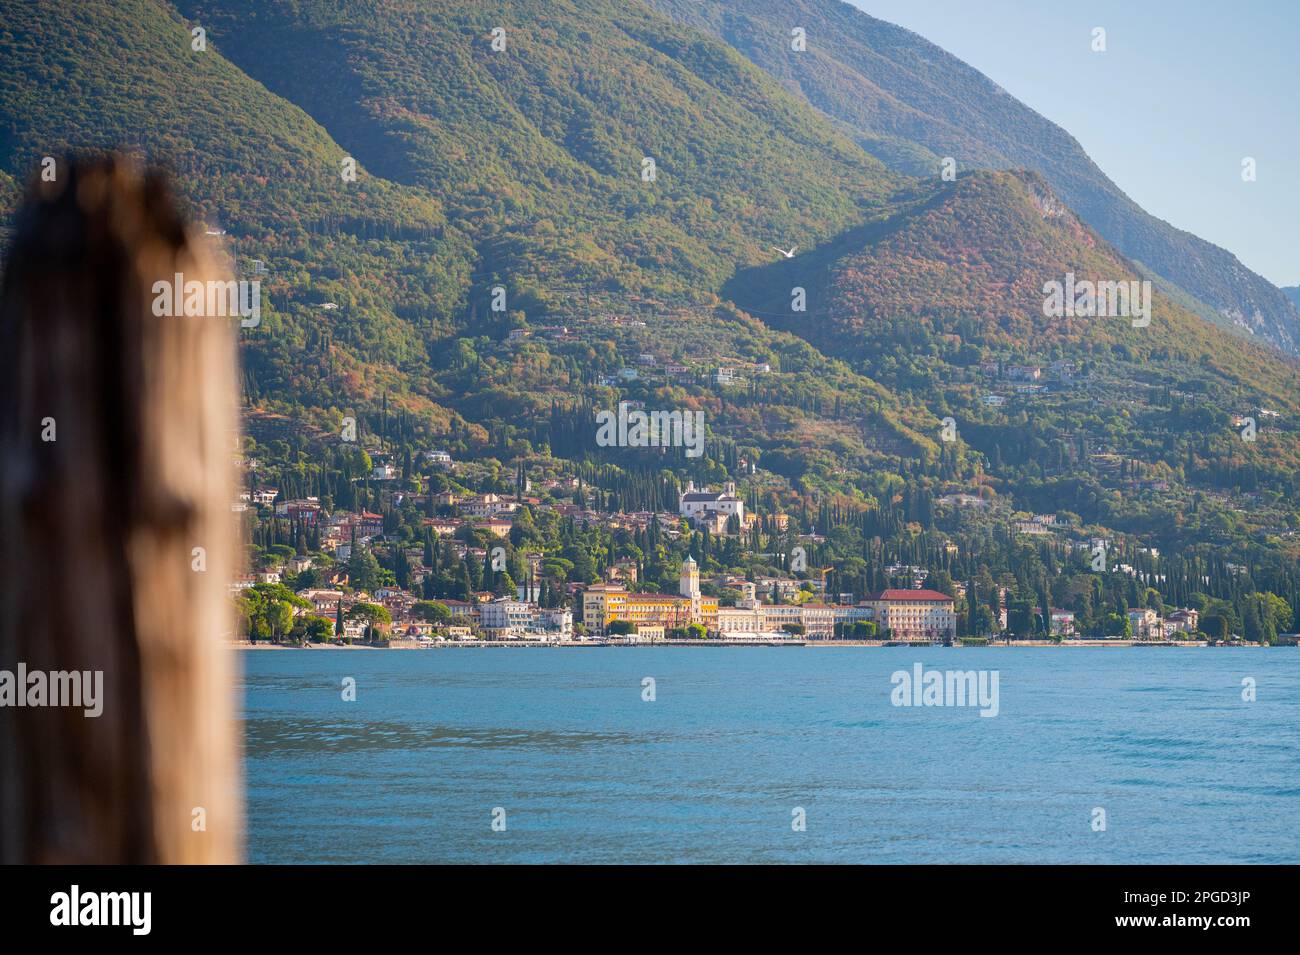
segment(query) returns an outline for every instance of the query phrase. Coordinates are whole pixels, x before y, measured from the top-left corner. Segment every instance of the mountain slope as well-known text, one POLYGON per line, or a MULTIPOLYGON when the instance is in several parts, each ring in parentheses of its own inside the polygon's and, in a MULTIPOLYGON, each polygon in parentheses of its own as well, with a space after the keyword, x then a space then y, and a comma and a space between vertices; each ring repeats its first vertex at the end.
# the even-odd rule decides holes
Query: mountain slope
POLYGON ((904 211, 793 260, 740 273, 724 291, 773 327, 790 330, 901 396, 927 402, 935 414, 954 417, 962 438, 984 453, 994 473, 1021 494, 1033 494, 1045 476, 1066 483, 1089 473, 1090 454, 1135 462, 1162 480, 1194 484, 1233 467, 1255 469, 1263 481, 1285 491, 1300 463, 1300 435, 1293 422, 1300 411, 1295 362, 1209 324, 1156 290, 1148 325, 1136 328, 1132 317, 1046 317, 1044 286, 1052 281, 1141 281, 1141 270, 1121 257, 1056 198, 1036 173, 976 172, 950 183, 921 185, 904 211), (1284 422, 1243 441, 1237 417, 1262 417, 1261 408, 1284 422), (791 312, 789 290, 796 285, 807 289, 808 312, 791 312))
POLYGON ((172 166, 181 188, 189 191, 199 214, 266 228, 302 226, 318 218, 363 215, 439 228, 446 221, 437 202, 401 193, 380 180, 362 196, 340 189, 338 172, 344 153, 320 126, 290 103, 271 95, 213 50, 193 51, 188 29, 170 8, 150 0, 93 0, 73 6, 28 4, 1 0, 0 64, 0 162, 8 173, 24 176, 45 156, 58 156, 65 150, 128 149, 172 166))
POLYGON ((1143 274, 1142 264, 1118 256, 1033 174, 982 173, 948 184, 891 174, 812 108, 722 43, 632 5, 596 0, 461 5, 384 0, 364 8, 321 0, 261 4, 208 0, 181 4, 208 32, 209 50, 191 51, 188 23, 159 1, 76 7, 0 5, 0 166, 21 177, 46 150, 125 143, 172 164, 197 210, 237 238, 239 256, 268 262, 265 325, 246 336, 246 399, 254 422, 270 411, 332 431, 343 413, 366 415, 409 448, 446 447, 494 480, 504 461, 613 461, 658 488, 657 468, 715 482, 740 475, 790 496, 885 504, 922 486, 996 484, 1000 494, 1036 503, 1065 480, 1076 512, 1116 527, 1154 519, 1090 464, 1092 454, 1123 454, 1169 478, 1177 508, 1196 486, 1291 492, 1297 471, 1294 370, 1269 351, 1229 337, 1162 295, 1148 329, 1117 322, 1042 322, 1042 283, 1069 270, 1115 280, 1143 274), (623 401, 708 412, 709 450, 698 460, 593 447, 592 411, 623 401), (1062 360, 1078 369, 1077 385, 1026 395, 979 366, 1062 360), (1267 405, 1287 416, 1245 447, 1230 418, 1267 405), (488 40, 494 24, 505 23, 509 53, 493 53, 488 40), (960 439, 943 444, 938 426, 947 415, 960 421, 960 439), (792 286, 808 289, 809 312, 790 315, 792 286), (355 183, 338 175, 346 155, 360 160, 355 183), (488 305, 496 284, 508 292, 504 311, 488 305), (643 181, 641 160, 654 155, 659 175, 643 181), (768 246, 800 247, 788 260, 768 246))
POLYGON ((8 176, 26 176, 44 153, 125 145, 172 168, 197 214, 229 231, 242 265, 254 257, 266 261, 263 326, 244 334, 245 397, 255 423, 276 412, 332 431, 341 414, 384 406, 402 416, 404 433, 447 443, 469 458, 546 445, 554 404, 610 406, 621 393, 601 380, 621 370, 627 348, 692 366, 682 382, 625 385, 621 394, 709 409, 714 457, 736 445, 771 451, 789 479, 853 481, 866 493, 868 469, 934 452, 927 414, 795 339, 737 315, 712 293, 740 262, 771 258, 765 244, 827 237, 878 208, 900 181, 755 67, 715 41, 642 13, 627 19, 618 3, 509 6, 513 59, 494 60, 487 43, 493 10, 468 23, 452 4, 383 3, 358 16, 348 4, 206 5, 200 11, 209 49, 193 51, 188 23, 162 2, 135 0, 67 8, 0 4, 0 163, 8 176), (775 369, 754 412, 700 384, 723 359, 765 361, 775 369), (556 341, 538 332, 522 345, 503 341, 511 330, 527 333, 552 320, 570 329, 556 341), (510 292, 507 311, 490 311, 488 292, 499 282, 510 292), (659 164, 655 182, 641 180, 641 158, 653 152, 659 164), (457 37, 441 47, 411 45, 410 35, 457 37), (355 183, 339 175, 346 155, 360 160, 355 183), (265 84, 225 58, 242 55, 265 84))
POLYGON ((880 352, 878 337, 957 334, 986 346, 1024 353, 1075 352, 1081 360, 1122 347, 1138 359, 1159 363, 1177 356, 1265 399, 1296 408, 1295 361, 1224 332, 1155 289, 1150 324, 1137 328, 1128 318, 1045 317, 1043 284, 1073 274, 1078 281, 1141 281, 1143 269, 1122 257, 1056 197, 1043 178, 1031 172, 981 172, 963 174, 955 183, 919 184, 897 213, 792 260, 741 272, 724 288, 739 304, 818 343, 830 353, 854 358, 880 352), (809 288, 808 318, 792 313, 787 302, 792 284, 809 288))
POLYGON ((1041 172, 1061 199, 1120 251, 1212 307, 1219 323, 1294 354, 1300 354, 1300 312, 1276 287, 1241 264, 1233 254, 1146 213, 1105 176, 1071 135, 1010 96, 982 74, 914 33, 869 16, 839 0, 645 0, 649 5, 681 21, 717 35, 837 121, 868 150, 893 167, 914 175, 935 175, 940 157, 954 156, 960 168, 1028 168, 1041 172), (790 49, 790 29, 795 23, 808 31, 807 51, 797 54, 790 49))
POLYGON ((249 0, 181 0, 179 9, 206 26, 222 53, 271 90, 302 107, 378 175, 437 192, 480 243, 485 282, 505 281, 537 302, 563 308, 567 289, 576 285, 674 296, 716 286, 740 263, 770 258, 770 245, 814 241, 850 225, 886 197, 898 180, 829 123, 725 45, 640 7, 610 0, 533 0, 505 3, 391 2, 374 5, 361 17, 352 4, 322 0, 262 3, 249 0), (505 29, 503 52, 490 47, 495 27, 505 29), (642 177, 646 158, 655 160, 653 182, 642 177))
POLYGON ((328 408, 398 382, 414 383, 422 413, 445 422, 449 414, 421 386, 429 328, 447 328, 461 306, 474 258, 471 243, 447 223, 441 204, 432 195, 365 175, 349 189, 339 174, 345 151, 303 111, 267 91, 211 48, 194 51, 189 29, 171 8, 149 0, 34 5, 4 0, 0 7, 0 165, 14 178, 27 178, 43 156, 62 157, 65 151, 125 149, 168 167, 196 217, 228 232, 225 240, 245 269, 252 257, 268 262, 271 272, 263 278, 262 325, 244 333, 246 377, 250 394, 290 394, 307 404, 328 408), (330 300, 339 308, 331 325, 322 324, 320 306, 330 300))

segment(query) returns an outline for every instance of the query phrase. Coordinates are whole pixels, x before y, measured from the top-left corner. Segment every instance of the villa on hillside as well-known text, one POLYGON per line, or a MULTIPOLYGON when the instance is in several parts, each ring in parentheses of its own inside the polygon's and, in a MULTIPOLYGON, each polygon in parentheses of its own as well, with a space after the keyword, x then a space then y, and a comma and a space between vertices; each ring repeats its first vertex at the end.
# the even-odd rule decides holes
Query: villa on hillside
POLYGON ((743 522, 744 516, 744 503, 736 495, 735 482, 727 482, 722 492, 714 492, 707 488, 697 489, 692 480, 681 495, 679 502, 679 512, 681 516, 691 519, 710 514, 719 514, 725 517, 735 516, 743 522))

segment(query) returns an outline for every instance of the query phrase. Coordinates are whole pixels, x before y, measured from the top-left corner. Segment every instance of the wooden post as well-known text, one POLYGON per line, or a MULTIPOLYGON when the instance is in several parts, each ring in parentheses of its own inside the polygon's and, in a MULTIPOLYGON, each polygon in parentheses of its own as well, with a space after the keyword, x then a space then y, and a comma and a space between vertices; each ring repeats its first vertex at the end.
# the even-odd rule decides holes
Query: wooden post
POLYGON ((203 235, 188 231, 164 180, 119 159, 59 162, 53 182, 34 182, 17 220, 0 302, 0 671, 77 671, 102 673, 102 715, 89 717, 82 706, 0 706, 0 863, 195 863, 240 861, 243 848, 242 797, 236 720, 235 654, 222 645, 232 629, 228 585, 237 564, 231 453, 237 438, 234 331, 238 318, 155 315, 156 282, 226 279, 203 235))

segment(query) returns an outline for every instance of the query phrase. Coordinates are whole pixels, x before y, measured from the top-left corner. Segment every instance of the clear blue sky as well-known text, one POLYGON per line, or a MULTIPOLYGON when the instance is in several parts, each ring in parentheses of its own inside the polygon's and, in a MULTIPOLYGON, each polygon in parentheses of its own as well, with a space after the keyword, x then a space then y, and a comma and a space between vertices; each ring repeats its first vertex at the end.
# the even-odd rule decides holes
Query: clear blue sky
POLYGON ((871 15, 912 30, 986 74, 1020 100, 1073 135, 1106 174, 1147 211, 1235 253, 1245 265, 1278 285, 1300 285, 1300 0, 850 0, 871 15), (1098 25, 1107 29, 1107 53, 1091 52, 1091 30, 1098 25), (1241 159, 1249 155, 1257 160, 1257 182, 1241 182, 1241 159))

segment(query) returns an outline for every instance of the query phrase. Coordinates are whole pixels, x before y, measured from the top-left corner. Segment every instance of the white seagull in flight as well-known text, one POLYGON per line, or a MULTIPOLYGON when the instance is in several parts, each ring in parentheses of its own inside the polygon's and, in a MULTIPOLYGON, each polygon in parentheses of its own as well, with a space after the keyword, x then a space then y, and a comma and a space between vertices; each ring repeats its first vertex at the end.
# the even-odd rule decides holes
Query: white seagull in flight
POLYGON ((784 255, 787 258, 793 258, 798 246, 796 245, 787 251, 778 247, 772 247, 777 251, 784 255))

